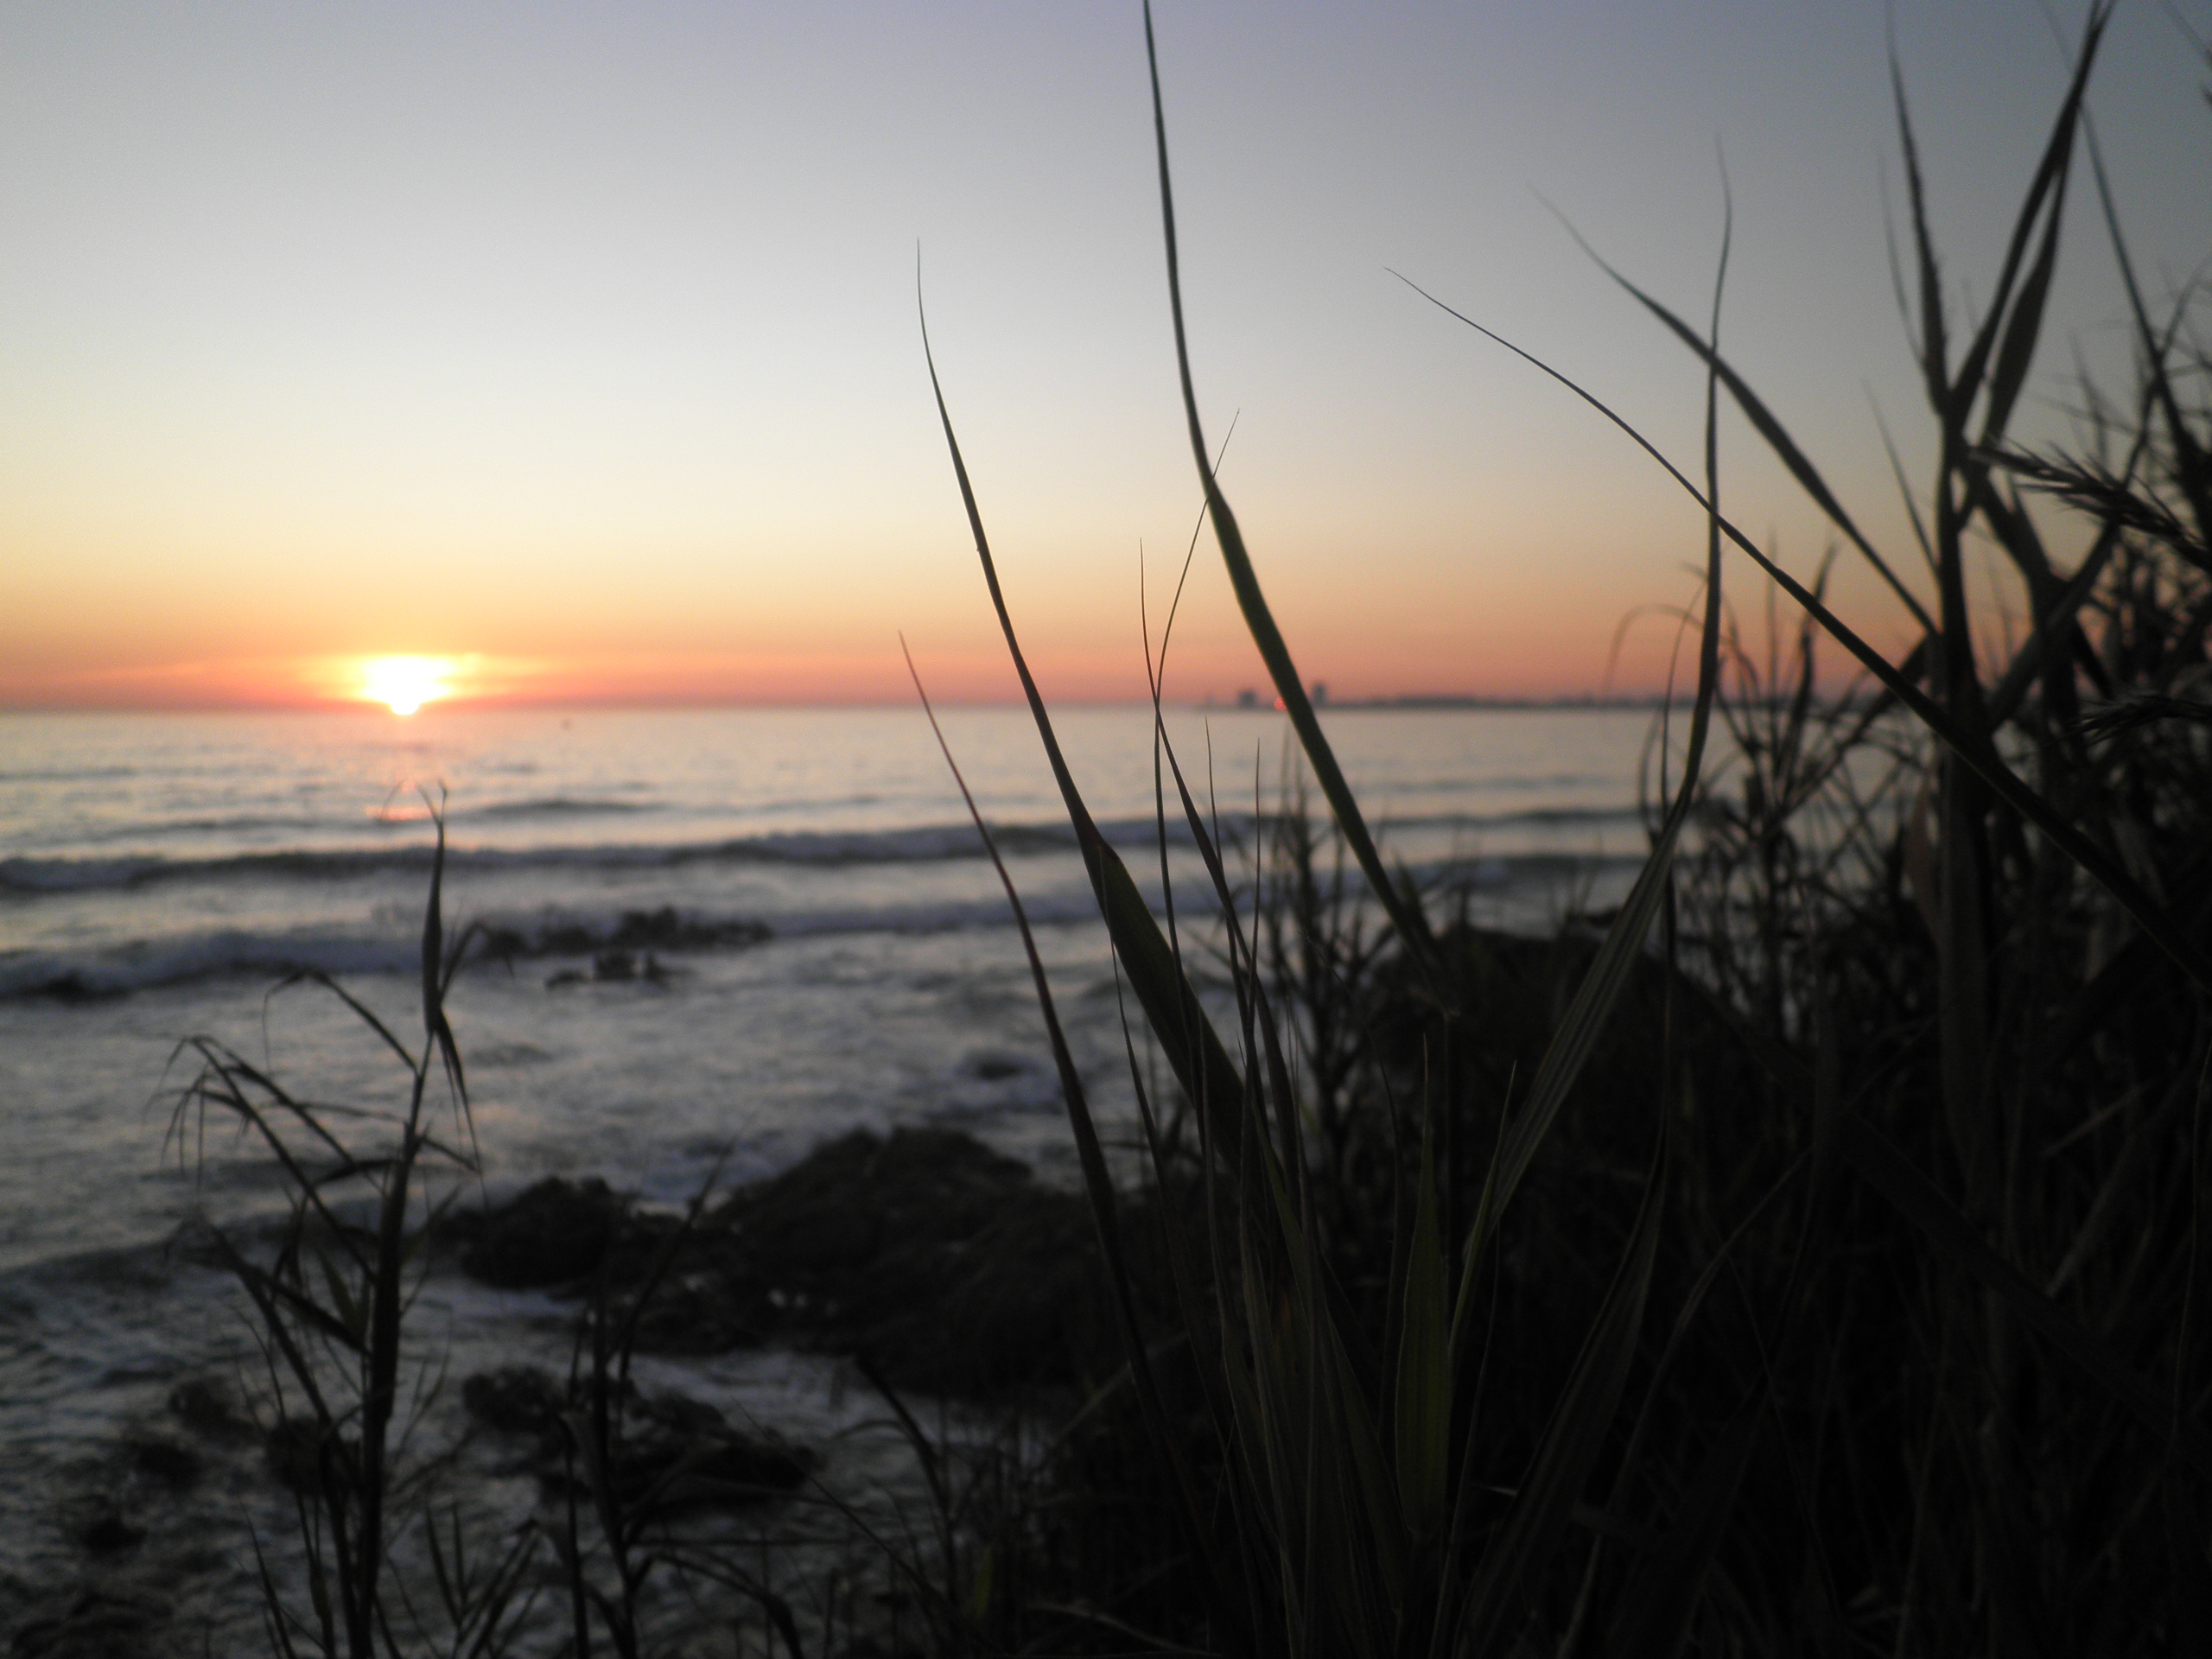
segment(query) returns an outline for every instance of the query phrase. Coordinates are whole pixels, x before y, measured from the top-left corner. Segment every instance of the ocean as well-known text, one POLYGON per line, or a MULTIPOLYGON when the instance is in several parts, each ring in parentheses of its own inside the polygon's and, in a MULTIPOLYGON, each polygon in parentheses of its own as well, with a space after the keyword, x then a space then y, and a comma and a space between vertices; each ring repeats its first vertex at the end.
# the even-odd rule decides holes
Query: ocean
MULTIPOLYGON (((499 951, 461 972, 451 1001, 486 1187, 494 1198, 547 1174, 597 1175, 653 1203, 683 1203, 718 1166, 726 1184, 770 1174, 848 1128, 954 1125, 1063 1180, 1073 1166, 1052 1065, 1007 904, 919 709, 460 712, 433 708, 409 719, 388 715, 0 715, 0 1090, 9 1141, 0 1167, 0 1630, 91 1571, 82 1518, 100 1503, 146 1516, 139 1569, 204 1609, 251 1605, 250 1535, 281 1535, 289 1508, 245 1459, 180 1498, 139 1491, 115 1448, 158 1427, 179 1379, 261 1363, 231 1283, 174 1242, 207 1221, 250 1236, 283 1213, 286 1191, 273 1158, 224 1124, 172 1122, 193 1037, 217 1039, 315 1102, 391 1107, 406 1078, 361 1020, 299 969, 331 975, 404 1039, 420 1033, 416 976, 436 809, 447 826, 444 913, 449 930, 480 922, 499 951)), ((1339 710, 1324 716, 1345 770, 1391 856, 1420 880, 1460 882, 1481 921, 1532 931, 1618 895, 1644 846, 1637 772, 1653 717, 1642 710, 1339 710)), ((941 715, 948 739, 1025 898, 1082 1066, 1108 1119, 1127 1110, 1127 1068, 1111 962, 1037 735, 1023 709, 959 707, 941 715)), ((1281 717, 1262 709, 1170 710, 1176 750, 1240 860, 1295 783, 1281 717)), ((1057 721, 1093 815, 1154 896, 1160 886, 1149 709, 1070 708, 1057 721)), ((560 1362, 562 1309, 544 1297, 437 1281, 411 1318, 455 1375, 527 1351, 560 1362)), ((828 1363, 770 1351, 731 1357, 685 1375, 684 1388, 801 1438, 834 1437, 859 1408, 828 1363)), ((1173 833, 1167 859, 1178 909, 1205 938, 1212 904, 1186 834, 1173 833)), ((849 1438, 844 1478, 871 1478, 849 1438)))

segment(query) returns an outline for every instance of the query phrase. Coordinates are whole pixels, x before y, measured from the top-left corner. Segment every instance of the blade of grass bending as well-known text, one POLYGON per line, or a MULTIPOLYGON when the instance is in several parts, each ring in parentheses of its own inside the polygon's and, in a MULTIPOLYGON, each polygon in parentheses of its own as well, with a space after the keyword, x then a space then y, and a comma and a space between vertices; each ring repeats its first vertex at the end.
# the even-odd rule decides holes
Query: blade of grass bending
POLYGON ((431 812, 436 836, 423 944, 423 995, 427 1040, 435 1045, 450 1084, 466 1111, 467 1092, 461 1056, 444 1009, 443 946, 445 938, 441 912, 442 869, 446 849, 446 831, 442 798, 439 806, 431 812))
MULTIPOLYGON (((1140 618, 1148 689, 1153 711, 1153 773, 1155 825, 1162 910, 1170 961, 1178 976, 1185 976, 1167 837, 1164 787, 1161 774, 1161 753, 1167 742, 1162 703, 1166 658, 1179 606, 1207 514, 1202 500, 1169 605, 1155 658, 1150 633, 1141 544, 1140 548, 1140 618)), ((1198 1116, 1202 1159, 1211 1156, 1210 1128, 1204 1112, 1198 1116)), ((1233 419, 1213 463, 1217 471, 1236 425, 1233 419)), ((1176 1033, 1176 1043, 1186 1047, 1192 1039, 1186 1027, 1176 1033)), ((1117 969, 1117 1001, 1120 982, 1117 969)))
POLYGON ((1191 372, 1179 283, 1179 264, 1151 3, 1146 0, 1145 22, 1169 292, 1178 366, 1189 435, 1216 534, 1240 609, 1325 797, 1374 893, 1426 973, 1433 968, 1433 955, 1425 919, 1415 903, 1392 881, 1325 734, 1257 579, 1236 519, 1210 465, 1191 372))
POLYGON ((1243 1083, 1120 858, 1101 836, 1074 782, 1016 635, 931 353, 924 314, 921 323, 925 353, 936 404, 992 603, 1069 817, 1103 919, 1147 1020, 1168 1052, 1169 1063, 1195 1109, 1206 1115, 1224 1153, 1233 1157, 1240 1137, 1243 1083))
POLYGON ((2063 170, 2057 178, 2037 258, 2004 331, 1989 379, 1981 442, 1993 443, 2002 434, 2024 379, 2038 339, 2045 301, 2055 269, 2067 175, 2063 170))
MULTIPOLYGON (((1707 549, 1697 688, 1680 781, 1656 842, 1541 1062, 1525 1106, 1502 1134, 1497 1154, 1495 1207, 1484 1202, 1491 1223, 1503 1212, 1605 1028, 1605 1024, 1641 954, 1643 943, 1669 885, 1673 853, 1697 791, 1719 678, 1719 641, 1723 606, 1721 525, 1718 503, 1719 322, 1732 232, 1732 207, 1726 203, 1724 176, 1724 230, 1713 294, 1711 347, 1707 353, 1706 432, 1707 549)), ((1480 1240, 1470 1235, 1470 1261, 1480 1240)))
POLYGON ((1211 1586, 1219 1583, 1195 1491, 1158 1394, 1137 1318, 1127 1262, 1122 1254, 1115 1194, 1082 1082, 1058 1017, 1046 971, 1017 889, 944 737, 902 638, 902 649, 924 710, 1009 902, 1032 973, 1053 1055, 1102 1250, 1107 1267, 1133 1376, 1160 1450, 1170 1465, 1192 1540, 1211 1586))
POLYGON ((270 989, 264 1002, 296 983, 314 983, 325 988, 362 1020, 411 1071, 417 1063, 412 1052, 392 1033, 378 1015, 323 969, 308 968, 294 969, 284 976, 270 989))
MULTIPOLYGON (((2020 706, 2037 677, 2044 671, 2047 640, 2067 640, 2075 633, 2075 620, 2121 542, 2121 524, 2108 517, 2093 545, 2073 575, 2065 582, 2057 596, 2020 643, 2012 660, 1989 693, 1987 706, 1993 727, 2004 724, 2020 706)), ((2145 445, 2147 434, 2139 429, 2125 477, 2131 477, 2145 445)))
POLYGON ((1936 621, 1856 524, 1814 465, 1743 377, 1670 309, 1636 284, 1596 251, 1575 226, 1554 207, 1554 213, 1587 256, 1613 281, 1640 302, 1717 375, 1741 411, 1801 486, 1876 570, 1925 632, 1937 632, 1936 621))
MULTIPOLYGON (((2177 928, 2113 857, 2066 820, 1983 744, 1971 744, 1945 712, 1723 515, 1718 519, 1722 533, 1804 609, 2006 804, 2048 836, 2109 893, 2199 988, 2212 993, 2212 961, 2177 928)), ((1474 321, 1402 276, 1400 279, 1445 312, 1516 354, 1580 397, 1630 438, 1701 506, 1708 505, 1705 495, 1625 419, 1566 375, 1497 333, 1474 321)))
MULTIPOLYGON (((322 1187, 364 1173, 365 1167, 318 1120, 316 1112, 289 1096, 276 1083, 219 1045, 203 1038, 188 1039, 187 1044, 202 1055, 207 1069, 181 1093, 175 1111, 180 1118, 197 1103, 203 1118, 210 1102, 232 1110, 259 1135, 301 1198, 365 1272, 369 1261, 323 1198, 322 1187), (320 1137, 336 1161, 321 1178, 311 1175, 281 1135, 238 1086, 241 1076, 266 1091, 271 1103, 283 1108, 320 1137)), ((173 1124, 172 1134, 181 1135, 173 1124)))
MULTIPOLYGON (((349 1351, 359 1352, 363 1345, 359 1337, 346 1324, 315 1302, 308 1294, 244 1258, 225 1236, 218 1232, 212 1234, 213 1249, 225 1269, 238 1281, 263 1313, 264 1323, 273 1331, 282 1331, 278 1313, 279 1306, 295 1319, 349 1351)), ((296 1370, 305 1362, 296 1359, 288 1339, 280 1344, 296 1370)), ((308 1372, 300 1371, 302 1382, 311 1382, 308 1372)))
POLYGON ((1890 69, 1912 224, 1919 291, 1921 340, 1917 352, 1929 404, 1942 417, 1948 410, 1949 399, 1948 359, 1940 274, 1936 263, 1933 241, 1926 222, 1924 185, 1893 35, 1890 53, 1890 69))
MULTIPOLYGON (((1970 400, 1981 390, 1993 349, 1997 353, 1996 378, 1989 380, 1984 442, 1990 442, 2000 431, 2024 374, 2040 321, 2043 291, 2034 276, 2018 303, 2012 303, 2013 287, 2039 217, 2045 220, 2045 239, 2036 267, 2044 285, 2050 273, 2044 262, 2055 259, 2057 225, 2087 83, 2115 0, 2097 0, 2088 16, 2069 86, 2034 176, 2016 218, 1987 315, 1961 362, 1958 375, 1950 390, 1950 420, 1963 427, 1970 400), (2003 324, 2009 307, 2012 321, 2003 324)), ((1900 76, 1897 79, 1901 116, 1903 94, 1900 76)))
MULTIPOLYGON (((1707 555, 1697 692, 1680 782, 1656 843, 1541 1061, 1526 1106, 1501 1135, 1467 1248, 1451 1338, 1455 1361, 1467 1334, 1476 1256, 1556 1118, 1626 982, 1669 882, 1673 850, 1696 793, 1719 680, 1722 597, 1721 520, 1718 507, 1718 331, 1733 226, 1724 175, 1724 232, 1714 284, 1706 404, 1705 441, 1707 486, 1707 555)), ((1555 1546, 1616 1412, 1641 1325, 1655 1257, 1665 1170, 1666 1125, 1662 1118, 1653 1163, 1629 1249, 1542 1439, 1505 1528, 1469 1592, 1469 1616, 1458 1634, 1474 1652, 1486 1651, 1501 1637, 1503 1620, 1526 1598, 1526 1583, 1555 1546)), ((1469 1472, 1462 1477, 1448 1549, 1458 1552, 1474 1482, 1469 1472)), ((1433 1653, 1445 1641, 1446 1622, 1440 1618, 1433 1653)))
POLYGON ((2111 244, 2120 270, 2150 374, 2145 389, 2165 416, 2167 434, 2179 464, 2171 471, 2190 503, 2201 535, 2212 535, 2212 474, 2208 474, 2206 453, 2197 441, 2177 397, 2173 378, 2164 367, 2189 303, 2187 289, 2176 302, 2174 320, 2163 339, 2153 330, 2119 219, 2116 204, 2093 126, 2088 129, 2088 148, 2111 244))

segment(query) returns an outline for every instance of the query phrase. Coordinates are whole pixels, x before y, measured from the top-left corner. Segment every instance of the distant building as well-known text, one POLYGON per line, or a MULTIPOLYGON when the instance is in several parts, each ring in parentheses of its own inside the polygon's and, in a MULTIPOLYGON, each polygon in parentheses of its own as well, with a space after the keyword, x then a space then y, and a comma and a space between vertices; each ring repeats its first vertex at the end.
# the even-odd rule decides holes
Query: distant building
POLYGON ((1256 708, 1258 704, 1256 690, 1250 688, 1240 689, 1236 696, 1236 706, 1240 709, 1249 709, 1256 708))
POLYGON ((1310 688, 1309 699, 1313 705, 1318 708, 1326 705, 1330 697, 1327 682, 1315 681, 1310 688))

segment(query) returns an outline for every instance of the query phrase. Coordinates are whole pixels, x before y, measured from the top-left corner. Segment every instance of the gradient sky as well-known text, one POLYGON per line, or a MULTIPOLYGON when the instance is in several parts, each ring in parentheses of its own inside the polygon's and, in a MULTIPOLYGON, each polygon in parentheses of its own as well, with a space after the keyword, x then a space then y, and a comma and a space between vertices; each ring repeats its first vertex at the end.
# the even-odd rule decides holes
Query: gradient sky
MULTIPOLYGON (((992 698, 1012 690, 930 403, 913 304, 918 244, 938 360, 1025 640, 1050 692, 1075 698, 1140 695, 1139 548, 1158 613, 1198 505, 1174 383, 1136 4, 132 5, 15 3, 0 19, 0 705, 283 703, 348 694, 358 657, 442 655, 479 694, 550 699, 848 701, 907 696, 899 630, 938 694, 992 698)), ((1885 214, 1900 200, 1882 3, 1241 6, 1163 0, 1158 17, 1198 394, 1216 442, 1239 416, 1223 477, 1302 671, 1345 696, 1595 691, 1618 628, 1634 615, 1614 684, 1659 684, 1684 602, 1703 536, 1696 511, 1593 415, 1395 281, 1393 268, 1586 381, 1686 465, 1696 458, 1700 374, 1575 248, 1544 200, 1663 299, 1702 315, 1721 221, 1716 146, 1732 180, 1737 226, 1723 343, 1901 565, 1914 563, 1872 412, 1878 404, 1910 458, 1928 448, 1885 252, 1885 214)), ((1984 296, 2063 79, 2080 7, 1897 1, 1894 20, 1956 311, 1984 296)), ((2200 97, 2212 4, 2130 0, 2109 36, 2091 99, 2139 261, 2169 293, 2212 248, 2212 115, 2200 97)), ((2112 261, 2081 189, 2026 435, 2061 438, 2075 353, 2117 381, 2126 361, 2112 261)), ((1179 624, 1170 695, 1226 696, 1261 679, 1208 539, 1179 624)), ((1803 571, 1828 539, 1740 424, 1726 431, 1726 505, 1803 571)), ((1904 639, 1896 610, 1847 570, 1843 607, 1886 644, 1904 639)))

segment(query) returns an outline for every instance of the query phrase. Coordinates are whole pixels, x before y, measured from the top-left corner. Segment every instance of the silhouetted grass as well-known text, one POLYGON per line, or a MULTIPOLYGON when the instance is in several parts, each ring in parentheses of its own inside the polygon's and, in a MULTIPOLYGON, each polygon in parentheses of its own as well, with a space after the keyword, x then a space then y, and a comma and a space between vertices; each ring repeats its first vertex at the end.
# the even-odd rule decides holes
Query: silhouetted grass
MULTIPOLYGON (((1196 1645, 1257 1653, 1651 1652, 2198 1650, 2212 1641, 2204 1505, 2212 1470, 2199 1301, 2212 842, 2206 629, 2212 625, 2212 440, 2195 289, 2156 319, 2135 285, 2100 165, 2096 181, 2133 306, 2139 381, 2127 404, 2096 403, 2086 453, 2025 455, 2006 436, 2036 353, 2107 4, 2098 3, 1980 321, 1954 340, 1901 73, 1896 101, 1907 171, 1916 346, 1938 437, 1916 527, 1933 599, 1906 584, 1719 345, 1719 306, 1704 331, 1618 277, 1708 372, 1707 449, 1701 489, 1580 388, 1707 511, 1710 530, 1697 706, 1645 869, 1600 944, 1549 948, 1485 936, 1392 878, 1336 765, 1207 455, 1184 336, 1164 114, 1154 81, 1163 218, 1185 416, 1209 518, 1243 614, 1366 894, 1324 901, 1311 833, 1284 840, 1251 916, 1160 728, 1161 811, 1185 817, 1218 890, 1236 1007, 1217 1033, 1181 958, 1095 836, 1023 659, 948 414, 944 431, 993 601, 1077 827, 1122 969, 1199 1127, 1195 1167, 1178 1173, 1135 1071, 1160 1183, 1196 1179, 1211 1218, 1199 1254, 1175 1265, 1180 1313, 1128 1344, 1145 1408, 1122 1429, 1160 1458, 1160 1513, 1180 1524, 1149 1574, 1115 1567, 1132 1612, 1196 1645), (1891 663, 1727 521, 1720 508, 1713 409, 1721 391, 1919 623, 1920 643, 1891 663), (1789 652, 1757 662, 1721 623, 1722 544, 1739 550, 1806 618, 1789 652), (1967 582, 1974 537, 2012 563, 2027 601, 2020 645, 1989 663, 1967 582), (2086 518, 2090 550, 2069 570, 2050 556, 2030 492, 2086 518), (1839 704, 1817 693, 1822 636, 1858 660, 1872 690, 1839 704), (1163 1342, 1189 1361, 1185 1409, 1171 1414, 1151 1354, 1163 1342), (1700 763, 1716 703, 1727 728, 1729 768, 1707 783, 1700 763)), ((1082 1091, 1062 1053, 1071 1122, 1094 1138, 1082 1091)), ((1114 1231, 1112 1195, 1092 1176, 1102 1231, 1114 1231)))

